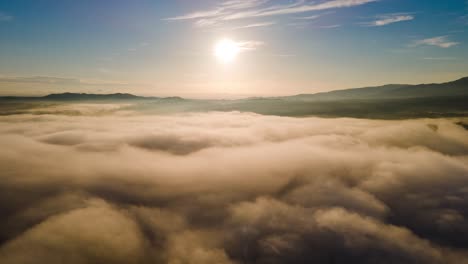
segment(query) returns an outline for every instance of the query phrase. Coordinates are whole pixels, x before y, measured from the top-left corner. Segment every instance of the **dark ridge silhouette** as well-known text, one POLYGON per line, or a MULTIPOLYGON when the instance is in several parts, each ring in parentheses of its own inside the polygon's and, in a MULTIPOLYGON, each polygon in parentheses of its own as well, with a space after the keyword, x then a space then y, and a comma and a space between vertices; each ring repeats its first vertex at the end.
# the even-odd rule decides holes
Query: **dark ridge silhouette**
POLYGON ((59 94, 52 94, 42 97, 43 99, 56 100, 127 100, 143 98, 138 96, 126 93, 104 94, 97 94, 77 93, 63 93, 59 94))
POLYGON ((42 97, 0 97, 0 115, 7 115, 29 113, 31 108, 38 108, 54 104, 91 102, 98 103, 109 103, 120 102, 131 103, 126 109, 151 113, 176 113, 185 112, 230 111, 251 112, 264 115, 287 116, 301 117, 306 116, 337 117, 345 117, 387 119, 427 118, 456 117, 468 117, 468 78, 463 78, 455 81, 441 84, 401 85, 395 84, 376 87, 372 87, 334 91, 326 93, 280 97, 258 97, 234 100, 211 100, 185 99, 178 97, 143 97, 125 93, 107 94, 67 93, 49 95, 42 97))
POLYGON ((45 96, 39 97, 28 97, 12 96, 8 96, 0 97, 0 99, 7 100, 21 100, 58 101, 96 101, 119 100, 184 100, 180 97, 147 97, 139 96, 127 93, 101 94, 74 93, 66 93, 50 94, 45 96))
POLYGON ((356 99, 391 99, 414 98, 444 97, 461 96, 468 96, 468 76, 455 81, 438 84, 422 84, 418 85, 396 84, 391 84, 382 86, 337 90, 329 92, 310 94, 303 94, 286 97, 283 98, 294 100, 333 100, 356 99))
MULTIPOLYGON (((328 100, 369 99, 395 99, 426 98, 443 97, 468 96, 468 76, 451 82, 436 84, 437 83, 429 84, 410 85, 406 84, 390 84, 381 86, 357 88, 310 94, 301 94, 292 96, 276 97, 255 97, 238 100, 236 101, 249 100, 251 101, 256 100, 272 99, 293 100, 303 101, 328 100)), ((52 94, 41 97, 30 97, 8 96, 0 97, 0 99, 13 100, 17 99, 26 100, 62 100, 66 101, 93 100, 153 100, 157 99, 176 100, 185 100, 180 97, 147 97, 139 96, 127 93, 101 94, 73 93, 64 93, 52 94)))

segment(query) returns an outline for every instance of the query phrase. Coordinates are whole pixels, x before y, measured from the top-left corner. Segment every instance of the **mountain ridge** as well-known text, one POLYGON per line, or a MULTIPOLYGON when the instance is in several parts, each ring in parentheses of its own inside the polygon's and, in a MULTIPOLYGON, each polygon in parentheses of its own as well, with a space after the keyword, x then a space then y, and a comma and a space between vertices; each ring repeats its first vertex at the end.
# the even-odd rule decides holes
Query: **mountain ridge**
MULTIPOLYGON (((297 101, 343 100, 358 99, 393 99, 416 98, 443 97, 468 96, 468 77, 464 77, 453 81, 444 83, 435 83, 411 85, 409 84, 390 84, 379 86, 375 86, 337 90, 310 94, 300 94, 288 96, 274 97, 256 97, 233 100, 233 101, 244 100, 258 100, 279 99, 297 101)), ((187 100, 179 96, 169 97, 150 97, 140 96, 128 93, 96 94, 64 92, 66 93, 55 93, 40 97, 2 96, 0 99, 20 99, 31 100, 72 101, 101 100, 187 100)))
POLYGON ((79 93, 66 92, 64 93, 54 93, 43 96, 33 97, 9 96, 0 96, 0 99, 12 99, 10 100, 19 99, 33 100, 62 101, 71 101, 104 100, 166 100, 183 100, 185 99, 177 96, 169 97, 150 97, 140 96, 128 93, 123 93, 101 94, 79 93))
POLYGON ((418 85, 402 84, 390 84, 379 86, 375 86, 359 88, 354 88, 311 94, 301 94, 283 97, 285 98, 295 100, 332 100, 355 99, 391 99, 414 98, 440 97, 443 96, 468 96, 468 77, 464 77, 454 81, 443 83, 417 84, 418 85))

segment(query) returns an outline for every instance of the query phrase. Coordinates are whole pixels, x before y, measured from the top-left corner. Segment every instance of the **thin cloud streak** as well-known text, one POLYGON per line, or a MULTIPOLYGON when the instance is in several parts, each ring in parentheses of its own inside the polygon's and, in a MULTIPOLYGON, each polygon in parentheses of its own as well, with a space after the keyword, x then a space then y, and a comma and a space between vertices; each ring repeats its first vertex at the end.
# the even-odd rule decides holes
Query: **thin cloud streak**
POLYGON ((234 0, 232 1, 228 1, 221 4, 213 10, 202 11, 198 11, 193 13, 188 14, 165 19, 163 20, 186 20, 203 18, 207 18, 219 16, 228 13, 229 11, 233 11, 238 10, 257 7, 266 3, 270 0, 253 0, 249 1, 239 0, 234 0))
POLYGON ((227 1, 221 4, 222 7, 233 9, 243 9, 256 7, 267 3, 271 0, 230 0, 232 1, 227 1))
POLYGON ((316 28, 327 29, 332 29, 341 27, 343 25, 337 24, 333 25, 316 26, 318 27, 316 28))
POLYGON ((246 25, 232 28, 233 30, 242 29, 254 28, 263 27, 268 27, 276 24, 276 22, 271 21, 269 22, 258 23, 250 24, 246 25))
POLYGON ((311 15, 313 16, 301 17, 300 17, 296 19, 307 20, 314 20, 322 16, 320 15, 311 15))
POLYGON ((300 5, 292 7, 286 8, 281 8, 269 10, 260 10, 248 12, 234 14, 227 16, 222 19, 229 20, 245 18, 256 17, 263 17, 268 16, 283 15, 301 13, 324 10, 340 8, 350 7, 362 5, 373 2, 375 2, 378 0, 336 0, 318 4, 304 5, 300 5))
POLYGON ((388 15, 385 15, 379 16, 377 20, 371 22, 365 23, 364 24, 364 25, 374 27, 384 26, 395 23, 401 22, 414 20, 416 18, 412 15, 406 14, 392 14, 388 15))
POLYGON ((307 16, 298 17, 294 17, 294 19, 299 20, 305 21, 309 21, 316 20, 324 16, 335 13, 334 11, 328 11, 330 12, 325 12, 318 14, 311 15, 307 16))
MULTIPOLYGON (((230 1, 211 10, 199 11, 179 16, 164 19, 171 21, 200 19, 195 23, 198 25, 212 25, 222 21, 226 21, 251 18, 260 17, 266 17, 284 15, 296 14, 309 12, 358 6, 379 1, 377 0, 335 0, 313 4, 308 4, 303 0, 296 1, 295 3, 286 5, 279 5, 262 8, 257 8, 269 2, 259 0, 249 4, 241 4, 245 1, 230 1)), ((308 18, 315 18, 313 15, 308 18)))
POLYGON ((460 44, 459 42, 450 41, 447 36, 439 36, 437 37, 430 38, 419 40, 418 40, 412 43, 411 47, 424 46, 434 46, 442 48, 450 48, 456 46, 460 44))

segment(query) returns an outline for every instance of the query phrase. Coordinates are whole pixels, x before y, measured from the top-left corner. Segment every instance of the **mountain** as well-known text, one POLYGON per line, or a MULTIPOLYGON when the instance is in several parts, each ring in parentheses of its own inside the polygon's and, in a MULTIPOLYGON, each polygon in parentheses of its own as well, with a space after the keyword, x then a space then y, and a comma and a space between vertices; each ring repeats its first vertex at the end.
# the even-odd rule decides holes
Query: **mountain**
POLYGON ((103 94, 98 94, 76 93, 60 93, 58 94, 50 94, 45 96, 39 97, 26 97, 10 96, 0 97, 0 100, 10 100, 44 101, 100 101, 123 100, 177 100, 184 100, 180 97, 148 97, 138 96, 131 94, 125 93, 103 94))
MULTIPOLYGON (((302 94, 291 96, 268 98, 252 98, 237 100, 234 101, 256 100, 258 101, 265 100, 309 101, 323 101, 360 100, 378 100, 398 99, 422 98, 445 97, 468 97, 468 77, 466 77, 455 81, 438 84, 422 84, 418 85, 398 84, 391 84, 382 86, 348 89, 312 94, 302 94)), ((61 93, 59 94, 52 94, 42 97, 13 97, 15 96, 0 97, 0 99, 7 100, 39 100, 62 101, 109 100, 183 100, 185 99, 178 97, 168 97, 164 98, 158 97, 144 97, 126 93, 102 94, 72 93, 61 93)))
POLYGON ((342 90, 313 94, 302 94, 282 98, 293 100, 336 100, 359 99, 393 99, 416 98, 441 97, 468 96, 468 77, 450 82, 438 84, 424 84, 416 85, 394 84, 374 87, 358 88, 342 90))
POLYGON ((460 117, 468 117, 468 77, 456 81, 440 84, 431 84, 413 85, 395 84, 382 86, 333 91, 325 93, 296 95, 297 96, 269 98, 250 98, 235 100, 192 100, 175 97, 162 98, 158 97, 143 97, 125 93, 107 94, 94 94, 72 93, 53 94, 42 97, 0 97, 0 115, 30 113, 30 109, 41 108, 45 106, 72 102, 77 103, 86 102, 103 103, 126 102, 126 109, 147 113, 172 113, 193 112, 232 111, 251 112, 264 115, 291 116, 299 117, 306 116, 341 117, 390 119, 421 118, 460 117))
MULTIPOLYGON (((134 95, 126 93, 104 94, 96 94, 76 93, 63 93, 59 94, 51 94, 40 98, 47 100, 68 100, 66 101, 73 100, 127 100, 144 99, 148 99, 145 97, 141 97, 134 95)), ((154 99, 156 98, 152 98, 150 99, 154 99)))

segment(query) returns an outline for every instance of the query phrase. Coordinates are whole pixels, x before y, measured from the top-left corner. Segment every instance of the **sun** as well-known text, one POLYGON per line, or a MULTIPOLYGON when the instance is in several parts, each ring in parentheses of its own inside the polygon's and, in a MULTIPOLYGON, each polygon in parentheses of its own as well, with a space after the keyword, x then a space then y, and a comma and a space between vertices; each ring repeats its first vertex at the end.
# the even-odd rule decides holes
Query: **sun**
POLYGON ((217 42, 214 48, 214 54, 219 61, 223 63, 230 63, 234 61, 241 50, 239 44, 230 39, 222 39, 217 42))

